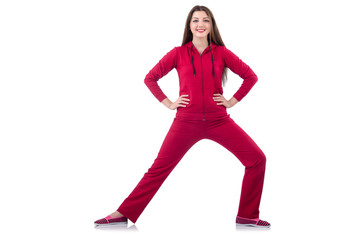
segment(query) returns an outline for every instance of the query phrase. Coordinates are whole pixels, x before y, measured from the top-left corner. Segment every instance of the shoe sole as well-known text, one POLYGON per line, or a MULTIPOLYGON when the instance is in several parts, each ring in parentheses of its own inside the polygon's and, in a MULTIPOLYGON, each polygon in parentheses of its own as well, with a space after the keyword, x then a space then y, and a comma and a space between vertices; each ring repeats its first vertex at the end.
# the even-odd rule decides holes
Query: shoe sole
POLYGON ((97 226, 103 226, 118 225, 123 225, 128 223, 126 222, 114 222, 114 223, 100 224, 95 223, 94 225, 97 226))
POLYGON ((247 227, 262 228, 269 228, 272 226, 264 226, 252 224, 244 224, 236 223, 237 226, 240 226, 245 227, 243 226, 247 227))

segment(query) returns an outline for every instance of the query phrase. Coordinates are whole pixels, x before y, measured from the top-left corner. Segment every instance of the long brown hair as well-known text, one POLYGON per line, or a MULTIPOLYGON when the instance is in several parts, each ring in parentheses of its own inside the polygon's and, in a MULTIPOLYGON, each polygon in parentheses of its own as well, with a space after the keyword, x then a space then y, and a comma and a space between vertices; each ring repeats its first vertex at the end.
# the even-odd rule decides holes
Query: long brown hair
MULTIPOLYGON (((190 11, 188 15, 186 20, 182 44, 183 45, 190 41, 192 41, 193 37, 193 35, 190 28, 190 24, 192 16, 195 11, 204 11, 208 16, 211 20, 211 28, 207 38, 208 40, 208 45, 212 42, 217 45, 221 46, 225 46, 219 31, 214 17, 213 14, 210 9, 205 6, 195 5, 190 11)), ((222 81, 223 85, 225 85, 227 80, 227 68, 224 68, 223 71, 222 77, 222 81)))

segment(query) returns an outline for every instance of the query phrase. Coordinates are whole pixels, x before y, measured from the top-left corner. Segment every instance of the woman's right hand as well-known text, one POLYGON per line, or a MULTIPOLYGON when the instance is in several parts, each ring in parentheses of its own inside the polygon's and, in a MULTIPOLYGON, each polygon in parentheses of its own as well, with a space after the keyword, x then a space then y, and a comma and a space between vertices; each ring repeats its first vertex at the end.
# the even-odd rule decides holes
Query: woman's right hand
POLYGON ((186 97, 189 95, 181 95, 175 102, 171 103, 168 107, 169 109, 174 110, 178 108, 179 107, 186 107, 189 102, 191 100, 186 97))

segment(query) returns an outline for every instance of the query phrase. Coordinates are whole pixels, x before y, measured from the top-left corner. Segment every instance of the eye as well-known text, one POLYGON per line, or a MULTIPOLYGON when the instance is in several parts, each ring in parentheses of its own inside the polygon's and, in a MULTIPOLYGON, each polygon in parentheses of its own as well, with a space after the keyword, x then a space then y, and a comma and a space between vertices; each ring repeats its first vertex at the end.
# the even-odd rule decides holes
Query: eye
POLYGON ((205 22, 209 22, 209 20, 205 20, 205 22))
POLYGON ((197 22, 199 20, 193 20, 193 22, 197 22))

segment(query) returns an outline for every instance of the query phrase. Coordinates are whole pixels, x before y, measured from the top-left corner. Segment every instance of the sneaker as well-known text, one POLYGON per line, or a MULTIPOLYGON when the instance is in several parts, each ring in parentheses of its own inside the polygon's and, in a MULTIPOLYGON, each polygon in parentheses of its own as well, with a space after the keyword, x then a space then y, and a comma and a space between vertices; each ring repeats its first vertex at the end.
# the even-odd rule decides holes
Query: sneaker
POLYGON ((114 225, 123 224, 127 224, 128 220, 125 216, 113 218, 109 215, 104 218, 98 220, 93 223, 97 226, 102 225, 114 225))
POLYGON ((270 228, 271 224, 266 221, 260 220, 259 218, 251 219, 239 217, 237 215, 236 220, 236 224, 240 225, 241 226, 260 227, 258 228, 270 228))

